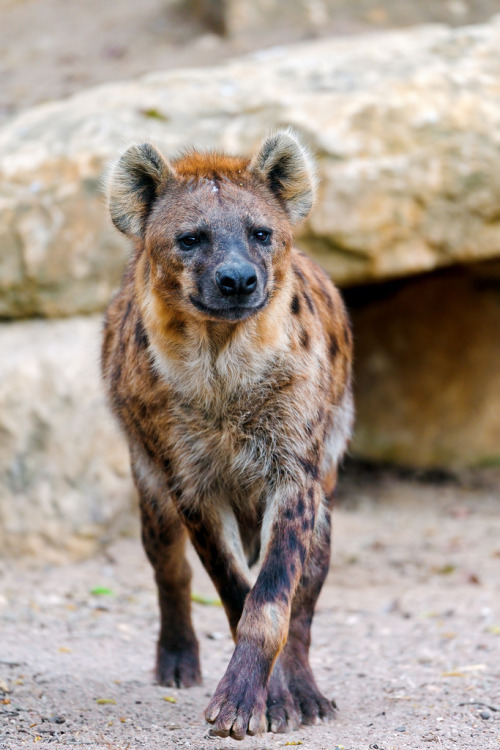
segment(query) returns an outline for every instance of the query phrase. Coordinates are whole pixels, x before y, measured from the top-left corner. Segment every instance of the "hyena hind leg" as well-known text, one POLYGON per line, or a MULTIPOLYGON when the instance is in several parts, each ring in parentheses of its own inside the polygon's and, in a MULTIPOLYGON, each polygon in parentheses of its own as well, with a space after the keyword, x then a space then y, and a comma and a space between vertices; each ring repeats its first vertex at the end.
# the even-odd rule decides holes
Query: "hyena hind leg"
POLYGON ((145 551, 153 567, 158 590, 161 623, 157 647, 156 678, 159 684, 166 686, 189 687, 201 683, 201 674, 198 644, 191 620, 191 594, 190 583, 192 575, 190 566, 185 556, 186 531, 171 501, 165 506, 165 498, 162 497, 161 514, 157 510, 157 504, 150 494, 140 492, 142 524, 142 538, 145 551))
POLYGON ((334 701, 327 698, 321 693, 317 685, 309 663, 309 650, 311 639, 311 626, 316 604, 329 568, 330 558, 330 510, 325 508, 326 516, 322 522, 321 529, 315 533, 306 566, 293 601, 289 631, 287 642, 275 666, 269 685, 267 710, 269 730, 275 732, 283 732, 295 729, 298 724, 313 724, 319 719, 330 720, 334 717, 336 705, 334 701))

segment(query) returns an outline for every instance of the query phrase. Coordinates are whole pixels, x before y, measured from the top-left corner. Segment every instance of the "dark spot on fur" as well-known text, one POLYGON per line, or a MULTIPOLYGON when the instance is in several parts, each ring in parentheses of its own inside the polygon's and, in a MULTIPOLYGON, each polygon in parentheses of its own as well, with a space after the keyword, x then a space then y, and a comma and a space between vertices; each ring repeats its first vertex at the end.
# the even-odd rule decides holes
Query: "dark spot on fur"
POLYGON ((312 500, 314 496, 314 490, 311 486, 308 490, 307 494, 309 499, 312 500))
MULTIPOLYGON (((201 514, 199 510, 191 506, 187 506, 180 503, 178 510, 188 526, 188 527, 192 528, 197 527, 201 527, 202 523, 202 518, 201 514)), ((182 497, 182 492, 179 490, 175 490, 173 493, 176 498, 182 497)), ((205 538, 202 534, 200 538, 205 538)))
POLYGON ((180 289, 181 285, 178 279, 174 276, 170 274, 169 275, 166 281, 166 285, 170 291, 174 291, 180 289))
POLYGON ((311 531, 314 526, 315 516, 314 508, 310 508, 308 512, 303 515, 302 522, 302 530, 307 533, 310 529, 311 531))
POLYGON ((310 295, 305 291, 303 291, 304 298, 310 311, 310 312, 314 314, 315 310, 314 304, 312 299, 310 295))
POLYGON ((332 360, 336 358, 337 354, 338 354, 339 348, 337 340, 333 334, 330 334, 329 339, 329 352, 332 359, 332 360))
POLYGON ((300 342, 302 347, 308 350, 310 342, 309 334, 303 329, 302 328, 300 335, 300 342))
POLYGON ((302 541, 299 537, 294 529, 291 529, 289 533, 286 541, 289 549, 291 553, 298 554, 302 565, 305 563, 306 555, 306 550, 305 546, 302 541))
POLYGON ((148 337, 142 322, 141 318, 138 318, 135 328, 135 340, 137 345, 140 349, 144 349, 148 346, 149 340, 148 342, 148 337))
POLYGON ((155 541, 158 535, 156 530, 153 526, 150 526, 146 527, 146 532, 151 540, 155 541))
MULTIPOLYGON (((281 547, 279 549, 271 548, 264 564, 265 568, 261 573, 255 585, 251 596, 258 605, 287 599, 290 592, 291 583, 289 570, 286 561, 286 555, 281 547)), ((287 535, 287 544, 289 541, 289 535, 287 535)), ((290 533, 295 534, 292 528, 290 533)))
POLYGON ((286 508, 283 514, 285 519, 289 520, 293 520, 294 516, 294 513, 292 508, 286 508))
POLYGON ((306 280, 304 275, 298 266, 294 265, 293 266, 293 271, 298 278, 303 282, 304 282, 305 284, 306 280))
POLYGON ((296 293, 292 298, 291 307, 291 312, 295 315, 299 314, 300 310, 300 301, 299 297, 296 293))
POLYGON ((147 405, 142 401, 141 401, 137 403, 137 412, 140 418, 143 420, 147 418, 148 412, 147 405))
POLYGON ((295 529, 290 529, 287 538, 287 545, 291 552, 296 552, 299 544, 299 540, 295 529))
POLYGON ((297 512, 299 516, 303 515, 305 510, 304 499, 302 495, 299 495, 299 497, 297 505, 297 512))
POLYGON ((277 268, 275 272, 275 282, 278 286, 283 280, 284 274, 284 272, 281 268, 277 268))
POLYGON ((317 463, 314 463, 307 459, 297 455, 297 459, 307 475, 311 476, 313 479, 317 479, 319 475, 319 468, 317 463))
POLYGON ((169 326, 172 331, 179 335, 183 335, 185 332, 186 328, 186 324, 184 320, 180 319, 174 319, 174 320, 170 322, 169 326))

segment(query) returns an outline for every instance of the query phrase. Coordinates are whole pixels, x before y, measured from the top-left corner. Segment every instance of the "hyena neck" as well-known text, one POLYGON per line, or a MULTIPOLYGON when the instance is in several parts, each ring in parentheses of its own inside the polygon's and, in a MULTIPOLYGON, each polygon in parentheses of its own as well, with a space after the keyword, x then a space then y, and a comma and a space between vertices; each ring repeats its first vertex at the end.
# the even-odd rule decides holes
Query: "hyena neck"
POLYGON ((143 318, 147 331, 154 363, 161 377, 182 396, 205 404, 225 398, 233 398, 273 376, 273 371, 288 353, 290 349, 290 331, 284 311, 289 305, 289 293, 287 291, 274 299, 265 309, 248 319, 235 323, 201 321, 178 312, 150 299, 146 305, 141 305, 143 318), (157 308, 159 304, 164 308, 161 315, 162 325, 157 325, 160 318, 157 308))

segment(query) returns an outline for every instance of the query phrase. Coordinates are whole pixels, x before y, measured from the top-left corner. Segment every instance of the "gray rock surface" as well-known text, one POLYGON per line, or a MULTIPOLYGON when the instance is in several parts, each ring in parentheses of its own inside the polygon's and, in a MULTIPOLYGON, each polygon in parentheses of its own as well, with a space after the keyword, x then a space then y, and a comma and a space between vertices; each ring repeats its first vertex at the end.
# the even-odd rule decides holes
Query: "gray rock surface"
POLYGON ((10 121, 0 132, 0 316, 65 315, 102 309, 118 280, 125 259, 125 242, 110 225, 102 199, 99 179, 106 164, 130 141, 154 140, 169 155, 188 145, 223 148, 235 152, 251 151, 270 128, 288 123, 300 130, 318 155, 321 180, 318 205, 300 233, 301 246, 313 253, 342 285, 413 274, 446 265, 498 256, 500 239, 500 20, 487 25, 454 29, 431 27, 270 49, 216 68, 151 74, 137 81, 103 86, 62 101, 37 107, 10 121))
POLYGON ((65 321, 36 321, 8 323, 0 326, 0 503, 0 549, 4 554, 27 553, 46 556, 70 553, 76 556, 88 554, 108 534, 115 535, 128 524, 133 501, 126 446, 105 406, 98 370, 101 320, 98 318, 75 318, 65 321))

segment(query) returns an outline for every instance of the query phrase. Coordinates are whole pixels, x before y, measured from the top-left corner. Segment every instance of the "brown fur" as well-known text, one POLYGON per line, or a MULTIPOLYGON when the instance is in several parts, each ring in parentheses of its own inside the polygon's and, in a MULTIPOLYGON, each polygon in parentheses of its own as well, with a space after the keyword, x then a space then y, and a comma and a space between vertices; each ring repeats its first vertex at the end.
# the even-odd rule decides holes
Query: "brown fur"
POLYGON ((135 240, 135 251, 120 290, 107 311, 102 357, 103 371, 110 403, 129 441, 133 472, 141 503, 144 545, 157 577, 161 615, 156 676, 161 684, 192 685, 200 680, 197 642, 192 627, 189 602, 190 571, 183 552, 187 533, 220 593, 236 643, 235 652, 205 714, 215 734, 239 739, 267 728, 278 733, 332 714, 332 704, 317 689, 308 661, 312 615, 329 564, 331 500, 335 485, 336 467, 348 440, 352 419, 350 384, 352 338, 344 306, 332 282, 309 258, 291 247, 291 226, 310 209, 315 184, 309 155, 293 135, 287 132, 270 137, 253 160, 190 152, 170 164, 151 146, 132 147, 117 164, 110 181, 110 211, 117 226, 135 240), (236 247, 257 269, 259 302, 247 310, 226 306, 221 313, 211 312, 215 298, 210 278, 236 247), (183 250, 179 238, 186 231, 197 238, 197 251, 183 250), (247 569, 261 554, 261 570, 253 587, 247 569), (254 226, 271 228, 271 240, 257 243, 254 226), (191 299, 199 293, 209 307, 200 310, 191 299))

